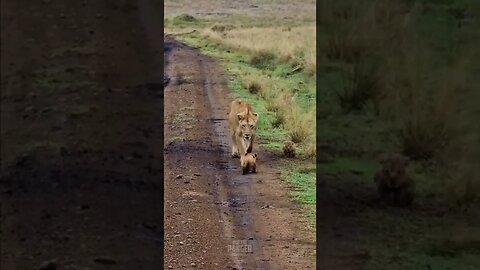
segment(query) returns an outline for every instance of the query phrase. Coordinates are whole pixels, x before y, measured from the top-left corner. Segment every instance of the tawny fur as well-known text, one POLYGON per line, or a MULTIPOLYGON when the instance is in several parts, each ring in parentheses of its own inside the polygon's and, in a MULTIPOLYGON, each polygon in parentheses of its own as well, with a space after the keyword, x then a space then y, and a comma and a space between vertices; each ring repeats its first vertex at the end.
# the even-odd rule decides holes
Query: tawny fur
POLYGON ((246 153, 250 153, 252 152, 258 118, 258 114, 253 112, 252 106, 240 99, 236 99, 230 103, 230 111, 228 115, 228 125, 230 133, 232 145, 232 157, 240 157, 246 153))
POLYGON ((408 163, 409 161, 407 157, 399 154, 384 155, 380 160, 381 168, 375 175, 374 180, 377 186, 378 192, 382 199, 399 206, 406 206, 412 204, 414 197, 415 184, 413 178, 408 174, 407 169, 408 163))
POLYGON ((291 141, 284 141, 283 151, 285 155, 286 156, 291 158, 295 157, 295 147, 293 142, 291 141))
POLYGON ((255 153, 245 153, 245 154, 241 156, 240 160, 241 162, 242 172, 244 175, 251 172, 254 173, 256 173, 256 168, 257 154, 255 153))

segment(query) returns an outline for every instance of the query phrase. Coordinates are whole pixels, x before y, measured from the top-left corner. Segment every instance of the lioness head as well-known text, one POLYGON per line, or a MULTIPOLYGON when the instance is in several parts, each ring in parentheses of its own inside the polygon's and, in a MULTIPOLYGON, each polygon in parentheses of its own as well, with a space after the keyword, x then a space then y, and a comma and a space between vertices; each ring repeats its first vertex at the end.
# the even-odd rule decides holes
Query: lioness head
POLYGON ((242 112, 244 113, 239 113, 237 114, 239 126, 240 132, 241 130, 242 138, 247 142, 249 142, 255 134, 257 121, 258 121, 258 114, 256 113, 248 113, 242 112))

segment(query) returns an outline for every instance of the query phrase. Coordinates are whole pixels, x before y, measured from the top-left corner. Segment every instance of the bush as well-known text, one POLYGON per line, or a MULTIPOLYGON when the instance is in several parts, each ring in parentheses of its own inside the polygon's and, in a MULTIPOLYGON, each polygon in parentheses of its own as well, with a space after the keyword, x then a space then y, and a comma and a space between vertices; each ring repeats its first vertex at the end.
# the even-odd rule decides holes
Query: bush
POLYGON ((311 136, 313 131, 312 126, 314 119, 315 113, 306 114, 301 112, 297 109, 298 110, 293 110, 289 111, 289 114, 287 120, 286 126, 287 130, 287 134, 291 140, 295 143, 299 143, 307 141, 311 136))
POLYGON ((199 20, 191 15, 187 14, 182 14, 173 18, 172 22, 174 25, 189 24, 196 24, 200 21, 199 20))
POLYGON ((362 60, 352 65, 353 67, 343 75, 343 81, 341 89, 336 93, 341 106, 345 111, 349 112, 353 110, 361 110, 368 101, 378 98, 379 94, 379 77, 376 65, 372 62, 368 63, 362 60))
POLYGON ((272 122, 272 126, 275 128, 281 127, 285 122, 286 120, 286 115, 285 110, 278 110, 274 113, 274 117, 272 122))
POLYGON ((282 91, 278 92, 280 93, 271 93, 266 99, 266 101, 265 106, 267 110, 273 112, 277 112, 283 110, 288 110, 291 106, 293 99, 292 95, 286 92, 282 91))
POLYGON ((437 118, 431 114, 420 116, 410 116, 405 119, 402 128, 398 134, 403 151, 403 153, 413 159, 424 159, 424 160, 432 158, 439 152, 449 145, 454 135, 453 128, 445 119, 437 118))
POLYGON ((404 153, 413 159, 429 159, 434 158, 459 138, 466 111, 462 106, 462 98, 465 94, 467 85, 465 75, 468 61, 466 62, 461 57, 457 57, 457 62, 433 72, 431 65, 417 63, 419 56, 412 57, 413 62, 407 61, 402 75, 400 66, 398 72, 402 77, 399 84, 405 86, 395 89, 402 96, 401 101, 398 105, 398 115, 401 125, 401 130, 398 135, 404 153))
POLYGON ((258 68, 266 68, 274 64, 275 56, 273 53, 266 51, 258 51, 253 53, 253 55, 250 60, 250 64, 258 68))
POLYGON ((311 136, 309 140, 307 142, 305 146, 305 156, 309 158, 315 158, 316 156, 316 138, 315 136, 311 136))
POLYGON ((262 88, 261 84, 257 81, 250 80, 252 81, 248 81, 246 86, 249 92, 253 94, 258 94, 259 92, 262 88))

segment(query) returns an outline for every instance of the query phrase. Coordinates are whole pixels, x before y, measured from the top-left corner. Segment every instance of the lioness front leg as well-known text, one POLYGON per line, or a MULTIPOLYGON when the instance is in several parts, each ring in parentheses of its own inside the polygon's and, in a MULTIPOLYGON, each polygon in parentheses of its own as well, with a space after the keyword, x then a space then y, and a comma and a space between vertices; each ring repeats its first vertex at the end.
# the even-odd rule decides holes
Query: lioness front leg
POLYGON ((234 146, 232 146, 232 155, 231 153, 232 158, 236 158, 240 157, 239 155, 238 146, 237 148, 234 144, 234 146))
POLYGON ((234 158, 238 158, 240 157, 238 147, 236 144, 235 138, 235 134, 234 132, 230 132, 231 134, 231 138, 232 150, 231 157, 234 158))

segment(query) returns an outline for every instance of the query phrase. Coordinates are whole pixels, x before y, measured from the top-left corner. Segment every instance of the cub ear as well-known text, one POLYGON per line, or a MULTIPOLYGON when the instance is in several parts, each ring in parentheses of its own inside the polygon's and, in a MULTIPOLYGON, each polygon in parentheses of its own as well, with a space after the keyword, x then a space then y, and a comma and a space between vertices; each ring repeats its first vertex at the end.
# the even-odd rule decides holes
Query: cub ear
POLYGON ((256 159, 257 157, 257 153, 255 153, 253 154, 256 159))

